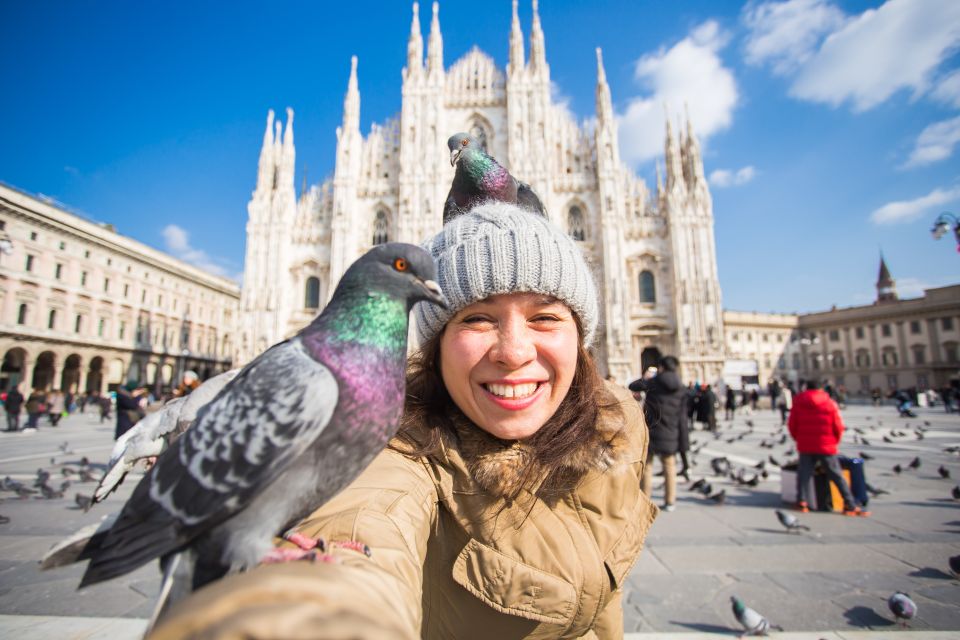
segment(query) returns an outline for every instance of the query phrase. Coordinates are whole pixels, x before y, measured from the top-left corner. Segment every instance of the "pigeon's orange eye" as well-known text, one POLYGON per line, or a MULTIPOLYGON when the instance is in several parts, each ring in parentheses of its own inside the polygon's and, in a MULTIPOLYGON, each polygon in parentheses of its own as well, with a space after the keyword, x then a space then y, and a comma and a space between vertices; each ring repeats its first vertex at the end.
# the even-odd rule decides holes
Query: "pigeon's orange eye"
POLYGON ((406 260, 402 258, 398 258, 394 261, 393 265, 396 270, 402 272, 406 271, 408 268, 408 264, 406 260))
POLYGON ((461 141, 461 145, 463 146, 467 146, 469 144, 469 140, 467 139, 462 139, 461 141))

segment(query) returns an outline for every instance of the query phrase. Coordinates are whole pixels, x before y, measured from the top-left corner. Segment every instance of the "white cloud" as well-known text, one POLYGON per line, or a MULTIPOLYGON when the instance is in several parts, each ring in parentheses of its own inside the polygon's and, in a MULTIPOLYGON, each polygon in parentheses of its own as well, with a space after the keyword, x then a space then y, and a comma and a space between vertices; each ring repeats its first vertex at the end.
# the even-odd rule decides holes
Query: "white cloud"
POLYGON ((673 111, 672 116, 686 105, 697 134, 703 142, 711 135, 731 126, 733 111, 738 101, 738 91, 732 71, 724 66, 717 53, 727 44, 729 37, 720 28, 717 22, 711 20, 699 25, 685 38, 667 50, 662 48, 656 53, 642 56, 635 64, 635 80, 650 93, 631 99, 623 113, 618 115, 620 152, 626 161, 635 164, 659 156, 663 151, 664 122, 666 115, 663 110, 665 104, 673 111))
POLYGON ((194 248, 190 245, 188 231, 174 224, 169 224, 162 231, 167 250, 176 257, 190 264, 215 275, 236 279, 235 275, 229 274, 227 270, 208 255, 205 251, 194 248))
POLYGON ((948 158, 952 155, 954 148, 960 141, 960 116, 929 125, 921 132, 917 139, 913 150, 903 166, 907 168, 926 165, 948 158))
POLYGON ((945 190, 938 188, 925 195, 910 201, 895 201, 882 206, 872 212, 870 217, 875 224, 894 224, 913 220, 945 204, 960 200, 960 186, 945 190))
POLYGON ((716 187, 721 188, 733 186, 739 186, 750 182, 755 177, 756 172, 753 166, 747 166, 734 171, 726 169, 718 169, 711 172, 708 179, 710 184, 716 187))
POLYGON ((837 106, 849 102, 855 112, 865 111, 883 102, 896 92, 905 89, 911 90, 915 99, 931 90, 937 66, 960 45, 960 3, 955 0, 890 0, 877 9, 867 10, 827 37, 822 46, 799 70, 790 89, 791 95, 798 98, 837 106))
POLYGON ((960 68, 940 78, 936 87, 932 90, 930 95, 934 98, 950 106, 956 107, 960 108, 960 68))
POLYGON ((824 36, 837 30, 847 21, 844 13, 827 0, 791 0, 784 2, 768 2, 750 5, 744 10, 743 20, 750 32, 746 40, 746 62, 753 65, 771 63, 775 73, 783 75, 795 70, 810 58, 818 48, 824 36))

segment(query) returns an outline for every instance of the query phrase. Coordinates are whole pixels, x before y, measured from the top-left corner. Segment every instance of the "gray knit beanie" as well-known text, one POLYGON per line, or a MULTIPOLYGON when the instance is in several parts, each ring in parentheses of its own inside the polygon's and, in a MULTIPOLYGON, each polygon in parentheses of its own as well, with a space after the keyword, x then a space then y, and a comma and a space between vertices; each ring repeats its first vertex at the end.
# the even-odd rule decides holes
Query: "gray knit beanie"
POLYGON ((420 304, 415 306, 418 332, 421 343, 437 335, 454 315, 467 306, 493 295, 520 292, 540 293, 556 297, 574 310, 582 325, 584 346, 589 347, 593 340, 598 321, 598 297, 593 278, 580 249, 569 236, 542 216, 526 212, 515 205, 499 202, 490 202, 477 206, 447 223, 442 231, 424 245, 437 263, 438 283, 449 301, 450 308, 445 310, 436 305, 420 304))

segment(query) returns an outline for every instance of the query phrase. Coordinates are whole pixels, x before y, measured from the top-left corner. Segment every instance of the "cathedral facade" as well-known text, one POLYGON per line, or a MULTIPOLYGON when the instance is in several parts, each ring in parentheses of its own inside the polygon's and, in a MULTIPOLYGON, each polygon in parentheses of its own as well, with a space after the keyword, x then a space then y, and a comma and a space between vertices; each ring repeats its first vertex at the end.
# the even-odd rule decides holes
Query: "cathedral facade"
POLYGON ((724 327, 714 239, 712 205, 699 146, 689 121, 675 133, 668 119, 665 131, 664 175, 652 189, 620 160, 616 121, 599 48, 597 52, 596 120, 577 124, 565 109, 552 102, 544 36, 535 1, 527 55, 514 0, 507 69, 501 71, 489 56, 476 48, 446 68, 437 2, 433 4, 425 52, 416 2, 403 77, 400 114, 363 135, 360 130, 360 91, 356 57, 352 58, 341 126, 337 130, 336 166, 332 178, 296 193, 293 111, 288 108, 285 128, 269 113, 258 168, 257 184, 248 207, 246 261, 239 316, 238 363, 246 363, 270 345, 295 333, 318 313, 348 266, 373 245, 388 241, 420 243, 440 230, 443 205, 453 176, 445 141, 455 132, 468 131, 517 178, 529 183, 545 205, 549 218, 579 241, 594 272, 602 300, 596 355, 601 370, 623 382, 636 376, 663 354, 680 358, 684 380, 715 381, 720 377, 724 359, 724 327))

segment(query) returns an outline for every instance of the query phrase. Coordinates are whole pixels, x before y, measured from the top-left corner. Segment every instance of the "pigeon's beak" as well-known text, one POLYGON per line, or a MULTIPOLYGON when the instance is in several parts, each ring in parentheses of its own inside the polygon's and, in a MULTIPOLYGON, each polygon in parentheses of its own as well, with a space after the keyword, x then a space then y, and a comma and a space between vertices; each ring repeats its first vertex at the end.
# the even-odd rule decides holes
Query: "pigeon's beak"
POLYGON ((450 156, 450 160, 451 166, 455 166, 459 158, 461 151, 460 147, 452 150, 450 156))
POLYGON ((436 281, 432 280, 420 280, 419 283, 427 292, 426 298, 428 301, 438 305, 445 309, 449 308, 449 304, 442 291, 436 281))

